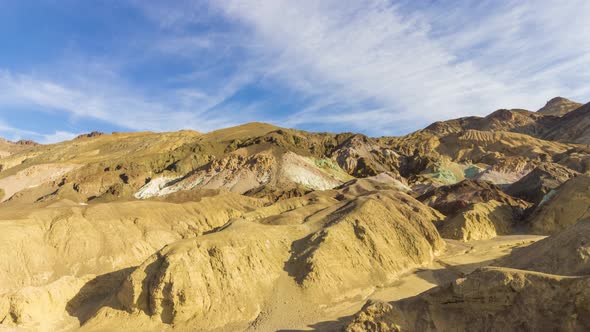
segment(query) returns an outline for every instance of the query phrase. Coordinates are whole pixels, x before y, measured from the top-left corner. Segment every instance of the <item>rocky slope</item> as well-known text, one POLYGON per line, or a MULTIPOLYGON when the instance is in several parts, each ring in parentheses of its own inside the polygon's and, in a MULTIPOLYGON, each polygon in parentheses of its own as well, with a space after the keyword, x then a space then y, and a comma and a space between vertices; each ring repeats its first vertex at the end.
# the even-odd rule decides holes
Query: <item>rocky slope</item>
POLYGON ((512 254, 496 263, 497 267, 488 267, 477 270, 465 277, 423 293, 416 297, 389 303, 380 302, 366 305, 348 325, 347 331, 430 331, 453 330, 503 330, 510 331, 533 330, 555 330, 582 331, 590 328, 590 293, 588 289, 590 281, 588 274, 590 263, 588 243, 590 232, 590 220, 586 219, 557 234, 526 247, 515 250, 512 254))
MULTIPOLYGON (((201 329, 212 329, 228 325, 247 325, 259 317, 285 273, 293 278, 294 286, 301 288, 308 298, 319 303, 330 303, 365 292, 367 287, 371 288, 391 280, 397 275, 413 267, 430 262, 435 251, 441 250, 443 245, 431 222, 437 217, 425 207, 422 217, 407 221, 403 218, 406 206, 398 200, 404 195, 382 193, 389 197, 369 196, 354 200, 338 208, 318 222, 324 225, 305 225, 314 221, 304 221, 294 216, 287 226, 282 222, 278 225, 262 218, 254 222, 237 220, 222 232, 177 242, 156 253, 130 274, 119 290, 115 299, 127 312, 145 314, 162 323, 201 329), (395 200, 399 208, 389 210, 386 206, 388 198, 395 200), (305 231, 308 227, 321 228, 309 234, 305 231)), ((100 318, 90 320, 89 325, 101 326, 100 318)), ((417 204, 408 202, 408 209, 417 204)), ((108 314, 103 311, 97 316, 108 314)))
MULTIPOLYGON (((42 293, 50 291, 51 303, 62 307, 69 304, 72 313, 90 329, 111 329, 122 321, 144 322, 156 331, 172 324, 178 327, 207 329, 239 327, 243 329, 272 308, 267 306, 271 299, 278 301, 276 289, 285 283, 308 300, 316 308, 366 294, 414 268, 430 263, 446 246, 433 226, 441 217, 439 213, 381 181, 381 188, 374 190, 367 184, 368 190, 353 196, 349 187, 359 183, 351 183, 336 191, 319 192, 284 200, 265 207, 254 208, 264 201, 231 194, 224 200, 218 195, 195 202, 176 203, 152 202, 106 203, 82 207, 67 207, 63 217, 62 207, 55 206, 54 225, 25 233, 21 227, 6 235, 3 244, 8 248, 21 247, 22 264, 2 266, 2 270, 11 272, 2 283, 6 307, 0 313, 3 324, 27 326, 36 322, 61 322, 64 312, 45 312, 39 308, 44 302, 31 303, 21 295, 23 288, 42 293), (121 284, 109 291, 92 285, 97 278, 110 285, 121 284), (83 234, 82 229, 95 229, 96 235, 83 234), (72 301, 82 303, 81 308, 72 308, 72 301), (73 238, 87 238, 89 242, 75 242, 73 238), (28 266, 29 270, 18 270, 17 266, 28 266), (37 260, 37 265, 31 265, 31 259, 37 260), (85 290, 89 295, 79 296, 85 290), (114 320, 103 317, 119 317, 114 320)), ((7 249, 4 262, 14 262, 7 249)), ((293 294, 287 294, 284 300, 289 300, 293 294)), ((30 219, 43 219, 35 214, 30 219)))
POLYGON ((484 202, 475 203, 457 212, 445 220, 439 228, 440 235, 445 238, 466 241, 491 239, 499 235, 507 235, 513 233, 518 218, 522 211, 511 206, 494 200, 484 202))
POLYGON ((540 234, 554 234, 583 219, 590 216, 590 177, 586 175, 580 175, 569 180, 547 194, 528 218, 528 223, 532 232, 540 234))
POLYGON ((550 191, 555 189, 562 184, 578 174, 577 172, 561 165, 550 163, 542 163, 525 176, 518 181, 509 186, 506 190, 508 194, 522 199, 535 204, 539 204, 546 196, 550 191))
POLYGON ((587 118, 590 111, 590 104, 586 104, 566 114, 557 121, 543 137, 547 139, 582 144, 590 144, 590 120, 587 118))
POLYGON ((415 298, 393 303, 380 303, 367 306, 345 330, 350 331, 411 331, 482 330, 526 331, 547 330, 582 331, 590 328, 590 294, 588 290, 590 277, 565 277, 504 268, 485 268, 445 286, 434 289, 415 298))
POLYGON ((497 264, 504 266, 514 268, 553 274, 573 276, 574 275, 586 275, 590 274, 590 219, 587 218, 576 223, 555 235, 542 240, 527 247, 519 249, 497 264))
POLYGON ((438 187, 418 197, 419 200, 443 213, 447 218, 441 223, 437 225, 442 237, 465 241, 490 239, 498 235, 512 234, 517 222, 523 215, 529 204, 505 193, 497 186, 489 182, 481 180, 465 180, 456 184, 438 187))
POLYGON ((540 111, 498 110, 485 117, 470 117, 440 122, 406 136, 374 138, 352 133, 312 133, 257 122, 206 133, 187 131, 168 133, 89 133, 70 141, 49 145, 0 141, 0 330, 67 331, 143 330, 265 331, 302 329, 333 330, 347 325, 350 330, 407 330, 588 329, 588 273, 587 222, 590 200, 590 147, 584 143, 587 107, 557 98, 540 111), (359 311, 367 299, 384 301, 359 311), (552 236, 531 245, 545 235, 552 236))
POLYGON ((498 110, 485 117, 467 117, 444 121, 436 122, 423 130, 440 137, 455 133, 460 133, 468 130, 521 133, 537 138, 572 143, 589 143, 585 140, 587 123, 586 116, 588 106, 560 97, 555 97, 547 102, 545 106, 536 112, 517 109, 504 109, 498 110))
POLYGON ((547 102, 545 106, 538 110, 537 113, 544 115, 549 115, 554 116, 561 117, 574 110, 582 106, 584 104, 577 103, 562 97, 555 97, 547 102))
POLYGON ((28 140, 21 140, 14 142, 1 138, 0 139, 0 158, 4 158, 16 153, 24 151, 38 145, 36 142, 28 140))

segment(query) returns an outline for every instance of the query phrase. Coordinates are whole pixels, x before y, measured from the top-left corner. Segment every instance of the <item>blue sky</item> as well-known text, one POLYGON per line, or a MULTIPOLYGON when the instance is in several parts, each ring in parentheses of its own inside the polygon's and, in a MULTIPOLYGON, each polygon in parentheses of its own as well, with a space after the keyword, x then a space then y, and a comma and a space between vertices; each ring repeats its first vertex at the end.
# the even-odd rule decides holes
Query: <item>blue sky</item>
POLYGON ((65 140, 88 131, 169 131, 188 128, 203 132, 251 121, 265 121, 281 126, 318 131, 354 131, 376 136, 405 134, 435 121, 468 115, 485 115, 499 108, 539 109, 548 99, 559 95, 581 102, 590 102, 590 0, 551 1, 503 0, 474 1, 295 0, 200 0, 86 0, 0 0, 0 135, 13 140, 27 138, 47 143, 65 140))

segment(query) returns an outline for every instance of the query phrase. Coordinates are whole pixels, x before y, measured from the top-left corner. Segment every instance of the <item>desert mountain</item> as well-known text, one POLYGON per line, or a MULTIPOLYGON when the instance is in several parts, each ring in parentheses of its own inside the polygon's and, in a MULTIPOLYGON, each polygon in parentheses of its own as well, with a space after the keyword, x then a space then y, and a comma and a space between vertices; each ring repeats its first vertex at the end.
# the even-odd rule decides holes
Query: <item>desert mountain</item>
POLYGON ((425 128, 425 129, 438 134, 445 134, 453 132, 462 132, 466 130, 491 131, 499 131, 523 133, 534 135, 542 133, 545 129, 554 119, 543 117, 545 115, 521 109, 501 109, 492 113, 485 117, 467 117, 446 121, 436 122, 425 128))
POLYGON ((549 130, 543 137, 547 139, 556 140, 567 142, 583 144, 590 144, 590 122, 589 118, 590 110, 590 103, 582 106, 568 113, 559 119, 549 130))
POLYGON ((10 232, 1 234, 5 248, 21 248, 17 253, 5 250, 2 271, 9 271, 2 283, 7 303, 0 315, 4 323, 27 326, 42 321, 49 327, 62 319, 66 311, 93 329, 112 329, 127 321, 142 322, 155 330, 172 323, 177 327, 212 329, 227 326, 247 327, 273 298, 276 287, 288 287, 296 293, 282 295, 277 301, 289 300, 300 292, 304 298, 318 305, 331 304, 369 292, 379 286, 394 281, 396 277, 418 266, 430 263, 445 246, 434 225, 442 217, 437 212, 383 182, 366 179, 365 190, 354 189, 358 195, 351 195, 349 188, 360 184, 352 183, 337 190, 319 192, 281 201, 269 206, 261 206, 262 200, 229 193, 182 203, 147 202, 102 203, 85 206, 61 204, 30 212, 13 212, 2 219, 30 219, 26 225, 14 222, 10 232), (60 306, 64 313, 55 317, 36 306, 60 306), (31 303, 31 292, 48 297, 48 302, 31 303), (18 264, 8 264, 13 255, 23 260, 18 264), (43 223, 48 217, 56 221, 47 228, 43 223), (84 293, 74 300, 74 309, 70 295, 84 293), (105 316, 118 316, 117 320, 103 320, 105 316), (332 265, 340 261, 338 269, 332 265), (349 258, 341 262, 342 255, 349 258))
POLYGON ((438 136, 443 136, 453 133, 459 133, 469 130, 522 133, 541 139, 571 143, 579 143, 588 144, 590 140, 590 132, 587 132, 589 124, 587 115, 589 106, 570 101, 564 98, 556 97, 547 102, 546 106, 535 112, 517 109, 504 109, 498 110, 485 117, 467 117, 434 123, 423 130, 438 136))
POLYGON ((374 138, 354 133, 315 133, 256 122, 206 133, 186 131, 163 133, 88 133, 69 141, 47 145, 0 142, 0 328, 40 331, 181 330, 223 331, 328 330, 486 330, 589 329, 587 222, 590 201, 590 146, 585 143, 588 104, 571 111, 574 103, 556 98, 538 113, 524 110, 498 110, 485 117, 471 117, 439 122, 406 136, 374 138))
POLYGON ((21 140, 14 142, 1 138, 0 139, 0 157, 2 158, 7 157, 15 153, 23 151, 40 144, 30 140, 21 140))
POLYGON ((487 181, 466 179, 456 184, 438 187, 418 197, 419 200, 443 213, 447 218, 441 223, 437 225, 440 233, 445 238, 465 241, 490 239, 500 235, 506 235, 512 233, 517 222, 523 214, 529 203, 512 197, 505 193, 498 187, 487 181))
POLYGON ((547 102, 545 106, 538 110, 537 112, 544 115, 550 115, 560 117, 582 106, 582 104, 572 101, 562 97, 555 97, 547 102))

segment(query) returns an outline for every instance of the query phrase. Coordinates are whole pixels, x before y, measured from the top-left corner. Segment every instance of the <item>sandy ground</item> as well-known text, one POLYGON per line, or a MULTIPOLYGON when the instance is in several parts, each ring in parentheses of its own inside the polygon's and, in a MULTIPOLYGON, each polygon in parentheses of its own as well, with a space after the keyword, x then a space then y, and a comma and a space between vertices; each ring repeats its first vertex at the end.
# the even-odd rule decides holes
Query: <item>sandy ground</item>
MULTIPOLYGON (((508 236, 500 236, 490 240, 463 242, 451 240, 447 240, 447 249, 431 264, 406 274, 393 284, 376 289, 365 298, 356 299, 333 306, 321 311, 307 309, 303 300, 297 300, 296 294, 292 294, 293 302, 288 301, 278 305, 268 317, 264 317, 263 321, 251 328, 252 331, 338 331, 350 320, 352 315, 358 312, 366 302, 371 300, 382 301, 394 301, 414 296, 432 288, 464 276, 480 267, 488 265, 510 253, 513 248, 529 245, 545 237, 544 236, 532 235, 510 235, 508 236)), ((286 282, 283 292, 298 291, 294 289, 290 290, 286 282)))

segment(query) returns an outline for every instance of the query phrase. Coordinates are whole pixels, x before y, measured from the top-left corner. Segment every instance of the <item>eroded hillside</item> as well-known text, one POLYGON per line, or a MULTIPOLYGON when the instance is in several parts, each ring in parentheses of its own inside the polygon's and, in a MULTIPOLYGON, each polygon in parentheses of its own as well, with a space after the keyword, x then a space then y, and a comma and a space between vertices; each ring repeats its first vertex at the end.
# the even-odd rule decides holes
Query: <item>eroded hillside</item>
POLYGON ((0 328, 42 331, 176 330, 231 331, 267 331, 294 329, 369 331, 488 330, 588 329, 590 308, 587 274, 589 270, 588 225, 590 206, 590 152, 583 123, 590 121, 589 107, 557 97, 536 113, 523 110, 499 110, 485 117, 471 117, 439 122, 406 136, 373 138, 353 133, 315 133, 256 123, 205 133, 186 131, 167 133, 93 133, 50 146, 27 142, 0 141, 0 328))

